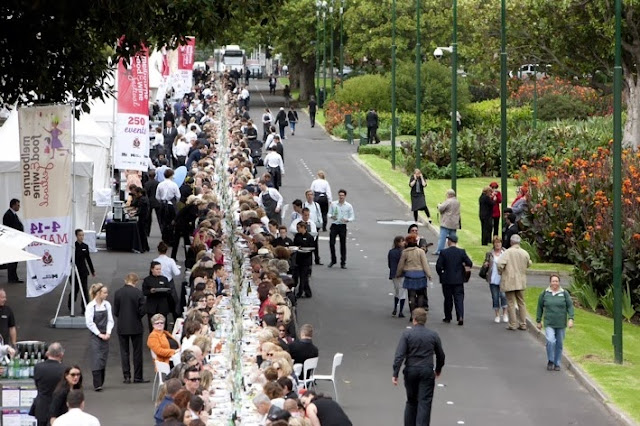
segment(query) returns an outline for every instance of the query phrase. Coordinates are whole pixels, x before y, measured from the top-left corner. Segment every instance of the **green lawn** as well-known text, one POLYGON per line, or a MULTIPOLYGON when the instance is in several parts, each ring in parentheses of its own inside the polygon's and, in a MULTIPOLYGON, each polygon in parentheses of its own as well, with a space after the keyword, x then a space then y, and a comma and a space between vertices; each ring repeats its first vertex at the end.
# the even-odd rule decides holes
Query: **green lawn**
MULTIPOLYGON (((565 351, 585 371, 592 377, 611 399, 613 403, 628 413, 635 421, 640 422, 640 405, 638 397, 638 389, 640 389, 640 327, 625 322, 623 329, 624 365, 618 365, 613 362, 614 357, 611 339, 613 332, 613 320, 581 309, 576 308, 574 329, 567 329, 565 344, 565 351)), ((538 296, 543 289, 529 287, 525 293, 526 302, 530 317, 535 321, 538 296)))

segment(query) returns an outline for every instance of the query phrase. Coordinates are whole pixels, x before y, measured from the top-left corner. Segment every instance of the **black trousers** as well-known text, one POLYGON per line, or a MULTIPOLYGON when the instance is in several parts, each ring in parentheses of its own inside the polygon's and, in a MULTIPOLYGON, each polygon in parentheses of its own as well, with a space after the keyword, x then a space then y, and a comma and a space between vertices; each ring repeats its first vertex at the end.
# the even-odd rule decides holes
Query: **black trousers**
POLYGON ((175 241, 172 246, 171 257, 172 259, 176 260, 179 246, 180 244, 180 240, 182 239, 184 243, 185 249, 186 251, 186 247, 191 245, 190 237, 188 231, 184 230, 185 231, 180 231, 176 230, 175 241))
POLYGON ((312 293, 309 282, 309 278, 311 270, 311 265, 298 265, 296 269, 297 273, 297 277, 299 280, 298 289, 297 293, 298 297, 303 294, 307 297, 311 297, 312 293))
POLYGON ((418 220, 418 215, 419 211, 424 211, 426 215, 429 219, 431 218, 430 213, 430 212, 427 206, 425 206, 424 209, 416 210, 413 211, 414 221, 417 222, 418 220))
MULTIPOLYGON (((78 274, 80 278, 80 283, 76 282, 75 285, 75 292, 72 287, 68 300, 68 305, 69 311, 71 308, 71 304, 76 302, 77 299, 80 292, 77 286, 81 286, 84 297, 88 304, 89 300, 90 301, 88 292, 87 287, 88 279, 88 275, 78 274)), ((82 316, 85 312, 85 306, 83 302, 81 309, 82 316)))
POLYGON ((369 144, 378 143, 377 140, 377 127, 369 127, 368 125, 367 130, 367 134, 368 142, 369 144))
POLYGON ((347 257, 346 248, 347 228, 346 224, 339 224, 333 223, 330 228, 330 241, 331 263, 337 263, 337 261, 335 249, 336 237, 339 236, 340 242, 340 254, 341 258, 340 262, 342 266, 346 264, 346 255, 347 257))
POLYGON ((311 127, 314 127, 315 125, 315 121, 316 111, 310 111, 309 114, 310 119, 310 123, 311 127))
POLYGON ((93 370, 92 372, 94 390, 95 389, 103 386, 105 378, 105 369, 100 369, 102 370, 93 370))
POLYGON ((489 218, 480 219, 481 221, 481 241, 482 245, 486 245, 491 243, 493 223, 493 218, 489 217, 489 218))
POLYGON ((430 369, 424 367, 420 368, 416 367, 405 367, 404 372, 404 380, 407 400, 406 402, 404 416, 404 426, 429 426, 430 422, 431 410, 435 384, 435 373, 430 369))
POLYGON ((500 225, 500 217, 494 217, 493 220, 493 236, 497 236, 499 235, 500 225))
POLYGON ((455 304, 456 318, 458 321, 464 319, 464 284, 458 284, 452 285, 448 284, 442 284, 444 299, 444 314, 446 320, 452 320, 452 309, 455 304))
POLYGON ((315 241, 315 245, 313 254, 314 254, 315 263, 318 264, 320 263, 320 259, 318 243, 319 238, 316 235, 315 241))
POLYGON ((410 312, 412 312, 416 308, 422 307, 428 310, 428 300, 427 289, 414 290, 408 289, 408 301, 410 312))
POLYGON ((131 379, 130 358, 130 341, 133 352, 134 381, 143 381, 143 354, 142 350, 143 340, 142 334, 128 335, 119 335, 120 353, 123 375, 125 379, 131 379))
POLYGON ((322 218, 323 223, 322 230, 326 231, 327 224, 328 222, 327 218, 329 207, 328 199, 325 195, 324 197, 319 197, 317 201, 316 201, 320 207, 322 218))
POLYGON ((137 223, 137 228, 141 243, 142 252, 146 252, 150 251, 147 236, 148 221, 140 221, 140 219, 137 223))

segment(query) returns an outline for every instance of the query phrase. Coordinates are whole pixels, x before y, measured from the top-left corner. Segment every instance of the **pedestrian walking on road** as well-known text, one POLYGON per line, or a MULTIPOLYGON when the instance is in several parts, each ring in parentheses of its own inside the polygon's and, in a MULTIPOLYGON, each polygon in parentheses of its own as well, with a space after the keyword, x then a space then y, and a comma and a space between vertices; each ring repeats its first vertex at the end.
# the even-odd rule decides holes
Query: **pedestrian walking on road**
POLYGON ((294 107, 290 107, 289 112, 288 110, 287 116, 292 136, 296 134, 295 133, 296 124, 298 120, 298 116, 297 111, 295 111, 294 107))
POLYGON ((110 303, 106 300, 108 296, 108 288, 104 285, 100 283, 91 285, 90 294, 92 301, 87 305, 85 318, 87 328, 91 331, 91 336, 89 346, 91 357, 91 366, 94 390, 98 392, 103 390, 107 362, 109 351, 109 342, 112 330, 114 326, 114 321, 110 303))
POLYGON ((160 262, 152 261, 150 264, 150 274, 143 280, 142 287, 143 294, 146 298, 145 309, 148 318, 149 332, 153 330, 151 323, 151 317, 156 314, 160 313, 167 317, 169 313, 175 311, 175 301, 172 294, 170 282, 168 278, 162 275, 162 266, 160 262))
POLYGON ((270 131, 271 124, 273 120, 273 117, 271 113, 269 108, 265 108, 265 111, 262 116, 263 132, 263 136, 262 140, 265 141, 270 131))
POLYGON ((453 189, 449 189, 446 193, 446 197, 445 201, 437 206, 440 214, 440 232, 437 249, 434 255, 439 255, 440 253, 445 247, 446 240, 449 236, 456 235, 456 230, 460 228, 460 203, 456 197, 456 193, 453 189))
POLYGON ((276 188, 269 188, 265 180, 261 180, 259 183, 260 193, 258 199, 259 206, 263 208, 269 220, 275 220, 279 225, 282 220, 281 210, 284 199, 280 193, 276 188))
POLYGON ((439 276, 443 291, 444 299, 444 315, 443 322, 450 323, 452 318, 452 309, 455 304, 456 318, 461 327, 464 323, 464 284, 466 271, 472 267, 472 262, 465 250, 457 247, 458 238, 455 234, 448 237, 448 247, 441 252, 436 263, 436 269, 439 276))
POLYGON ((317 111, 317 103, 314 96, 311 96, 308 105, 309 112, 310 124, 312 128, 315 127, 315 119, 317 111))
POLYGON ((500 257, 505 251, 502 247, 502 242, 499 236, 494 236, 493 241, 493 249, 486 253, 483 265, 487 268, 487 272, 486 279, 489 284, 492 300, 492 304, 495 314, 494 323, 500 323, 501 318, 500 313, 500 309, 502 309, 502 319, 504 323, 508 322, 506 294, 500 290, 501 275, 498 273, 497 262, 500 257))
POLYGON ((368 144, 379 144, 380 140, 377 134, 377 130, 379 126, 379 121, 378 114, 372 107, 366 115, 367 131, 368 144))
POLYGON ((337 263, 335 248, 336 237, 340 237, 340 256, 341 254, 340 264, 342 269, 346 269, 346 261, 347 253, 346 249, 347 237, 347 223, 351 222, 355 219, 354 210, 350 203, 346 202, 347 191, 343 189, 338 190, 339 200, 335 201, 331 204, 330 213, 332 221, 330 232, 330 241, 331 263, 327 266, 330 268, 337 263))
POLYGON ((403 319, 404 315, 403 312, 407 291, 403 286, 403 277, 397 277, 397 270, 400 259, 405 246, 405 237, 401 236, 396 236, 394 239, 392 248, 388 253, 389 279, 392 281, 394 289, 394 307, 391 315, 395 317, 398 312, 398 302, 399 304, 399 312, 398 317, 403 319))
POLYGON ((393 373, 392 382, 394 386, 398 386, 398 378, 402 364, 404 363, 404 380, 407 400, 405 405, 404 418, 404 426, 430 426, 431 410, 436 378, 440 376, 443 367, 445 363, 445 356, 439 335, 435 332, 425 327, 427 319, 427 312, 421 308, 416 308, 413 314, 413 327, 403 332, 397 347, 393 364, 393 373))
POLYGON ((424 250, 418 247, 418 237, 413 234, 409 234, 405 239, 406 248, 402 252, 397 268, 396 275, 397 278, 403 278, 403 288, 407 290, 408 294, 409 306, 410 312, 419 307, 424 308, 428 311, 428 299, 427 292, 428 280, 432 279, 430 267, 424 250))
POLYGON ((524 297, 524 293, 527 283, 526 270, 532 264, 529 253, 520 247, 521 237, 517 234, 510 237, 511 247, 505 251, 498 261, 498 270, 501 275, 501 289, 506 295, 508 306, 507 310, 509 323, 507 330, 515 330, 517 325, 520 330, 527 330, 526 320, 527 312, 524 297), (518 320, 519 324, 516 324, 516 304, 517 303, 519 316, 518 320))
POLYGON ((326 232, 328 220, 327 219, 329 206, 332 202, 332 198, 331 187, 326 178, 324 171, 320 170, 317 173, 317 178, 313 180, 310 186, 310 190, 312 190, 314 194, 314 201, 317 202, 321 209, 322 221, 322 231, 326 232))
POLYGON ((143 330, 142 319, 146 313, 144 296, 141 290, 135 287, 140 280, 137 274, 129 273, 125 279, 125 285, 115 292, 113 314, 118 319, 117 330, 120 347, 120 353, 123 376, 125 385, 131 383, 130 352, 130 341, 132 350, 134 371, 133 379, 134 383, 140 383, 149 382, 143 379, 143 355, 142 351, 143 339, 143 330))
POLYGON ((544 319, 544 330, 546 338, 546 347, 548 363, 547 370, 559 371, 562 359, 563 343, 567 327, 572 328, 574 324, 574 311, 573 302, 568 291, 563 289, 560 285, 560 277, 554 274, 550 276, 550 284, 548 288, 540 294, 538 301, 536 319, 537 328, 541 330, 543 326, 542 320, 544 319))
POLYGON ((282 139, 286 139, 285 136, 285 128, 286 128, 288 124, 287 119, 287 115, 284 108, 282 106, 276 116, 276 120, 275 120, 274 124, 278 124, 280 138, 282 139))
POLYGON ((418 215, 419 211, 424 211, 427 216, 429 223, 432 223, 430 214, 425 197, 425 189, 427 185, 426 181, 420 169, 415 169, 414 173, 411 177, 409 182, 411 197, 411 207, 415 222, 418 222, 418 215))
POLYGON ((493 210, 494 206, 493 195, 493 190, 490 186, 486 186, 483 190, 479 198, 479 217, 481 225, 481 244, 486 245, 490 243, 491 239, 493 223, 493 210))

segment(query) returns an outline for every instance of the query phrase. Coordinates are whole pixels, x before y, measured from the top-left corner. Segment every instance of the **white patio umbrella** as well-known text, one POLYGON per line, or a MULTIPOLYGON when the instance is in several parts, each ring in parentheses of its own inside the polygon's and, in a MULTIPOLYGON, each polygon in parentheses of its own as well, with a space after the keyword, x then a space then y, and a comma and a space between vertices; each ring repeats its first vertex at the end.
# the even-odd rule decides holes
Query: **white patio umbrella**
POLYGON ((33 254, 27 252, 21 249, 8 245, 0 244, 0 265, 31 260, 36 260, 40 258, 33 254))

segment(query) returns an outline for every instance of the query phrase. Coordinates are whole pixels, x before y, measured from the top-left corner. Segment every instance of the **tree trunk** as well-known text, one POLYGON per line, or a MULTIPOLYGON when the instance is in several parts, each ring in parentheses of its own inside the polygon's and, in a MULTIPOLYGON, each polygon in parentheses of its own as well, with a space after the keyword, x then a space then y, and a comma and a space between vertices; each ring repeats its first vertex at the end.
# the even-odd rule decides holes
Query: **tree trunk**
POLYGON ((308 101, 310 97, 315 94, 315 63, 304 63, 300 62, 299 65, 299 70, 300 94, 299 101, 308 101))
POLYGON ((632 74, 625 73, 626 87, 626 91, 623 93, 626 101, 627 113, 627 120, 624 129, 622 145, 629 148, 637 149, 640 143, 640 79, 635 78, 632 74))

